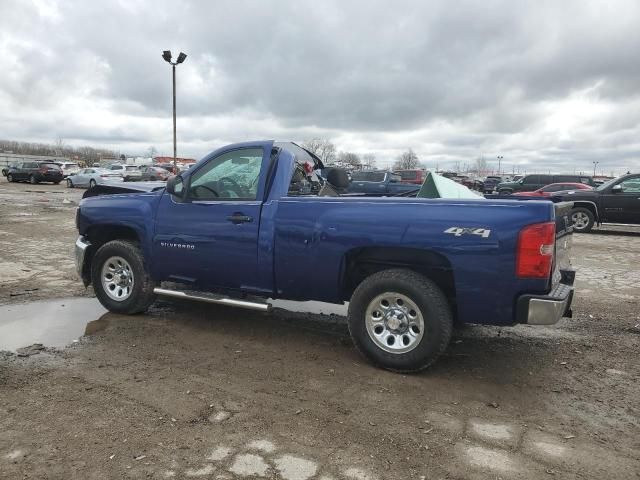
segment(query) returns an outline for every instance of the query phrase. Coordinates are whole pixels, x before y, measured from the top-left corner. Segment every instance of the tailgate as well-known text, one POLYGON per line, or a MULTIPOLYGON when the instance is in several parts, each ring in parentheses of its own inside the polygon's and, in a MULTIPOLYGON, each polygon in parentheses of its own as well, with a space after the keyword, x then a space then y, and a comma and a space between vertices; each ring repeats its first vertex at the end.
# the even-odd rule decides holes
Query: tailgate
POLYGON ((554 204, 556 223, 556 233, 555 262, 552 280, 552 286, 554 287, 559 283, 567 276, 573 277, 573 270, 571 266, 571 260, 570 256, 571 250, 573 228, 570 216, 573 206, 573 202, 560 202, 554 204))

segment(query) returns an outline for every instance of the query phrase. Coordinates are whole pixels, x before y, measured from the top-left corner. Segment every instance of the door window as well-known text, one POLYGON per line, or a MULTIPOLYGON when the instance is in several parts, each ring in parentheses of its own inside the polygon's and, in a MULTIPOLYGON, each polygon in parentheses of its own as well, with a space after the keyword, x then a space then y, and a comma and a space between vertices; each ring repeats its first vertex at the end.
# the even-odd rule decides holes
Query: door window
POLYGON ((539 177, 539 181, 538 183, 543 185, 547 185, 553 182, 552 177, 553 176, 547 175, 540 175, 539 177))
POLYGON ((523 184, 537 184, 541 183, 539 180, 540 175, 527 175, 523 180, 523 184))
POLYGON ((557 175, 559 176, 554 176, 553 179, 554 183, 568 182, 569 183, 577 183, 579 178, 580 177, 568 175, 557 175))
POLYGON ((192 176, 189 188, 189 198, 196 201, 201 200, 211 201, 220 200, 256 200, 259 178, 262 162, 263 150, 258 148, 236 150, 221 155, 209 161, 192 176))
POLYGON ((636 178, 631 178, 624 181, 620 183, 621 188, 624 193, 633 193, 635 194, 640 193, 640 177, 636 178))

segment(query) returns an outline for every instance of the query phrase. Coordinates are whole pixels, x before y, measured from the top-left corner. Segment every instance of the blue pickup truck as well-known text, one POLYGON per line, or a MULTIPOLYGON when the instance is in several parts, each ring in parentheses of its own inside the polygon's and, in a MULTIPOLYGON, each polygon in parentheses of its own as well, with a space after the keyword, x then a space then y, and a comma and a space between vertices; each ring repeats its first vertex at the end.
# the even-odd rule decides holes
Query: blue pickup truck
POLYGON ((349 182, 345 171, 333 168, 326 180, 316 173, 324 166, 317 157, 295 144, 263 141, 228 145, 211 153, 186 172, 171 178, 165 186, 145 185, 121 184, 112 188, 111 193, 82 199, 77 212, 76 263, 85 285, 92 284, 98 299, 111 312, 133 314, 145 311, 157 296, 175 297, 268 311, 267 299, 312 300, 341 304, 348 301, 348 325, 355 345, 372 362, 387 369, 406 372, 425 369, 447 348, 454 325, 469 323, 498 325, 529 324, 552 324, 571 313, 574 273, 569 264, 571 204, 542 201, 437 199, 340 195, 349 182))

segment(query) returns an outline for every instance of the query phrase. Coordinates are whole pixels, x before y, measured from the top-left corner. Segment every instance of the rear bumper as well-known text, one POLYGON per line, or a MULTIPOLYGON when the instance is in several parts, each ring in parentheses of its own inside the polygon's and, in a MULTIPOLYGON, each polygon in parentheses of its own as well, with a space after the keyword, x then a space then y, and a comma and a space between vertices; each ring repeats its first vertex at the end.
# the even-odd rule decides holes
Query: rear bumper
POLYGON ((563 317, 571 317, 572 314, 571 307, 574 291, 573 287, 575 272, 571 271, 562 271, 562 281, 546 295, 523 295, 518 298, 516 310, 516 321, 519 323, 524 323, 532 325, 552 325, 556 323, 563 317))
POLYGON ((65 177, 61 174, 39 174, 35 176, 38 181, 49 182, 53 182, 62 181, 65 177))

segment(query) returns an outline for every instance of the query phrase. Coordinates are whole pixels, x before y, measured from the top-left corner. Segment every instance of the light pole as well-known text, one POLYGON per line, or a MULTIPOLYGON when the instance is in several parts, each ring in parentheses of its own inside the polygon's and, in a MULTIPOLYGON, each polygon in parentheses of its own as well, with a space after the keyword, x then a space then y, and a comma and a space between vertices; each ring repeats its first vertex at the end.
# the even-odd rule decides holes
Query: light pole
POLYGON ((180 52, 175 62, 172 62, 172 56, 171 51, 163 51, 162 58, 167 62, 172 65, 172 75, 173 97, 173 152, 174 174, 176 176, 178 172, 177 165, 177 154, 176 131, 176 65, 184 62, 187 57, 186 53, 180 52))
POLYGON ((598 161, 594 161, 592 162, 594 166, 593 174, 594 178, 596 174, 596 168, 598 163, 599 163, 598 161))
POLYGON ((501 174, 501 162, 504 157, 500 155, 501 156, 497 156, 498 162, 499 162, 498 171, 498 176, 502 175, 501 174))

